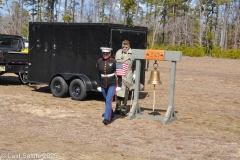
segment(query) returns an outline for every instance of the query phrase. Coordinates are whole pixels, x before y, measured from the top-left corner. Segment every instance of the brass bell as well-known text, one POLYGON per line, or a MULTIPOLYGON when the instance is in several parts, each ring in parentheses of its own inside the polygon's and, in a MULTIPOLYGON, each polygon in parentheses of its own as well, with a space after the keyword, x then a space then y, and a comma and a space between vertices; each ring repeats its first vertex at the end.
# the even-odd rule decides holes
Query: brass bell
POLYGON ((162 84, 161 80, 160 79, 160 72, 156 70, 152 71, 151 70, 150 78, 148 82, 148 84, 154 84, 154 85, 158 84, 162 84))
POLYGON ((161 80, 160 79, 160 73, 161 72, 157 71, 157 67, 158 67, 157 61, 155 61, 154 65, 153 63, 154 71, 151 71, 150 78, 148 82, 148 84, 153 84, 154 86, 154 97, 153 104, 153 108, 152 112, 148 113, 153 115, 156 116, 154 115, 159 115, 160 113, 154 110, 155 106, 155 85, 158 84, 162 84, 161 80))

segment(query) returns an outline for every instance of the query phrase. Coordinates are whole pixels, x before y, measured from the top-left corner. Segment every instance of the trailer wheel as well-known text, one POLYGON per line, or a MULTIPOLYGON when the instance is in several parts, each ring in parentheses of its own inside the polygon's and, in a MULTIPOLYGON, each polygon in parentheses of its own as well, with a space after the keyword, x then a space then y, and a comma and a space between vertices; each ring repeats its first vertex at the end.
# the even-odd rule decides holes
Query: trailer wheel
POLYGON ((83 80, 78 79, 73 80, 70 84, 69 89, 69 91, 70 95, 73 100, 77 100, 81 101, 85 99, 87 95, 86 90, 86 88, 83 82, 81 81, 83 80))
POLYGON ((54 97, 62 97, 66 96, 66 95, 68 91, 68 86, 64 79, 61 77, 55 77, 51 82, 50 86, 51 92, 52 93, 54 97))

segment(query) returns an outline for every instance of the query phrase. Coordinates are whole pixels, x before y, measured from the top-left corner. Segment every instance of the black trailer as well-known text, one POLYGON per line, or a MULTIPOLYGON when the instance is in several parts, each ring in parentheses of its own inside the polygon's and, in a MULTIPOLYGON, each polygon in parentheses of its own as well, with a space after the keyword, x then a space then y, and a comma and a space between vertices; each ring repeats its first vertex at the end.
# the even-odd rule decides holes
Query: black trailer
POLYGON ((21 36, 15 35, 0 34, 0 75, 4 74, 5 73, 14 73, 18 75, 20 80, 23 84, 27 84, 27 76, 28 58, 28 54, 21 52, 21 51, 25 49, 24 42, 23 38, 21 36))
MULTIPOLYGON (((98 59, 102 57, 100 47, 109 47, 113 48, 112 54, 115 56, 116 51, 121 48, 121 42, 126 39, 130 41, 131 45, 131 48, 138 49, 145 49, 147 45, 147 27, 142 27, 114 24, 92 23, 57 23, 35 22, 29 23, 29 53, 28 76, 28 82, 33 83, 44 83, 49 85, 53 96, 58 97, 65 97, 69 91, 69 93, 72 99, 77 100, 84 100, 89 92, 97 92, 97 74, 96 63, 98 59)), ((143 61, 141 79, 141 83, 144 84, 145 74, 145 61, 143 61)))

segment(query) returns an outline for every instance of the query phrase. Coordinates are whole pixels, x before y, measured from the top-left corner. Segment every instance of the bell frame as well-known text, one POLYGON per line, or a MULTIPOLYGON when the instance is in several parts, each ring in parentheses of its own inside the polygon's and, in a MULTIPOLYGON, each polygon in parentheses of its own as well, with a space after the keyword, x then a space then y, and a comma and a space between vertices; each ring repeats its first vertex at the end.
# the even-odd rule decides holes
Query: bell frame
POLYGON ((134 49, 132 51, 132 56, 136 61, 136 74, 135 81, 134 96, 134 100, 132 106, 128 115, 127 119, 132 120, 130 119, 138 118, 161 121, 163 124, 167 124, 176 120, 177 120, 177 117, 174 108, 174 99, 175 85, 176 69, 176 65, 177 61, 181 61, 182 59, 182 52, 180 51, 174 51, 154 50, 134 49), (143 115, 141 112, 140 107, 138 102, 139 96, 139 91, 140 79, 141 59, 153 60, 166 61, 171 61, 170 85, 169 101, 167 110, 164 117, 152 115, 143 115))

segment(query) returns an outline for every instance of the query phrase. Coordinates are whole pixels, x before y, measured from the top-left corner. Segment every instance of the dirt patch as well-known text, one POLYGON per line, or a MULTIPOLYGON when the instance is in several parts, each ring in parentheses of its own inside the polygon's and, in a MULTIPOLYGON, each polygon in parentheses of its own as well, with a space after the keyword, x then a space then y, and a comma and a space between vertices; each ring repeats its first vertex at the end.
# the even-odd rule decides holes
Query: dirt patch
MULTIPOLYGON (((17 77, 12 74, 7 74, 0 76, 0 147, 1 159, 48 159, 71 160, 75 159, 82 160, 107 160, 111 159, 118 160, 144 160, 149 159, 153 160, 178 159, 189 160, 193 159, 202 160, 209 159, 234 160, 240 159, 240 60, 206 58, 199 58, 183 57, 182 62, 177 62, 177 67, 174 106, 178 120, 166 125, 163 124, 159 121, 148 120, 136 118, 130 121, 126 117, 118 115, 110 125, 106 126, 102 125, 102 114, 104 110, 104 103, 101 94, 93 94, 88 96, 86 101, 73 101, 70 97, 62 98, 56 98, 51 95, 49 87, 45 85, 21 85, 17 77)), ((156 86, 156 103, 155 110, 160 111, 160 116, 164 116, 168 105, 171 62, 159 62, 158 69, 160 71, 163 84, 156 86)), ((145 91, 141 91, 139 102, 140 107, 146 112, 151 112, 153 101, 153 85, 145 84, 145 91)), ((146 82, 148 81, 153 62, 151 60, 149 69, 146 73, 146 82)), ((130 106, 130 98, 128 103, 130 106)))

